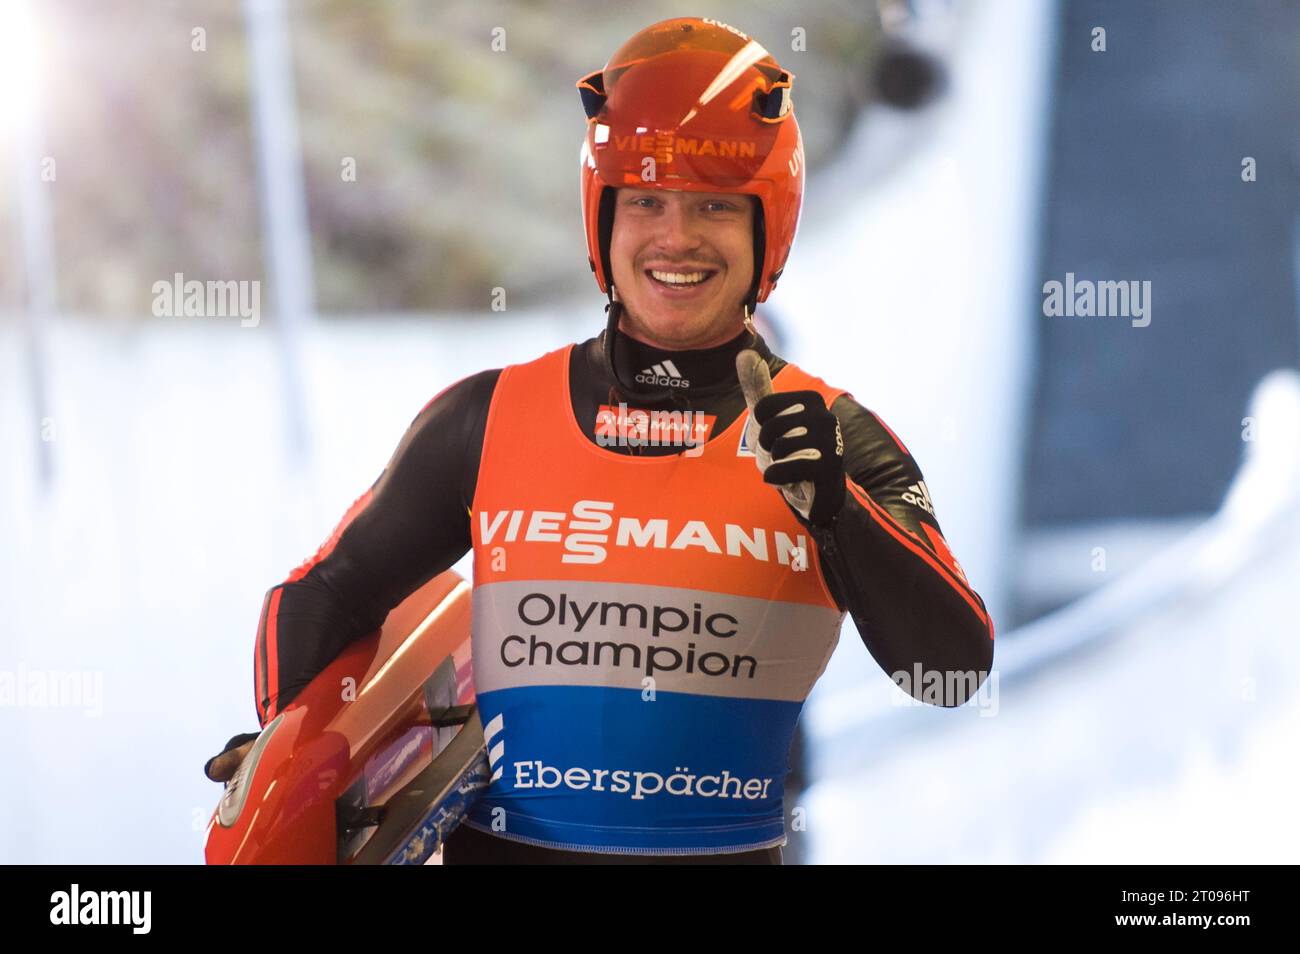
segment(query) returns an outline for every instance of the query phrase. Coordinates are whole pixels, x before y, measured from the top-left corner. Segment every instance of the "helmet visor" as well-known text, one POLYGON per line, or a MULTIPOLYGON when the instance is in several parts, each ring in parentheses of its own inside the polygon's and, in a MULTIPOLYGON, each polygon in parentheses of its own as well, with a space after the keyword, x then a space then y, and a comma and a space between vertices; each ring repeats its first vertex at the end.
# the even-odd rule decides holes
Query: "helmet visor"
POLYGON ((783 122, 789 113, 789 77, 761 45, 736 29, 717 24, 702 30, 697 20, 669 20, 637 35, 615 53, 602 72, 605 101, 590 130, 592 150, 601 179, 615 185, 703 190, 741 191, 759 176, 776 143, 783 122))

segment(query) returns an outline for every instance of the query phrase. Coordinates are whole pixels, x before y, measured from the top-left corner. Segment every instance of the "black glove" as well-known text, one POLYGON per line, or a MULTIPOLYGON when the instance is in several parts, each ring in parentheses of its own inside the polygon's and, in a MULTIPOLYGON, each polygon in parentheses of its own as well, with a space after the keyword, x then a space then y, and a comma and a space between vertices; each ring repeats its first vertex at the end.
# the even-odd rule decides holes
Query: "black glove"
POLYGON ((812 525, 825 526, 840 512, 845 500, 844 444, 839 421, 817 391, 771 392, 753 405, 753 420, 759 427, 756 455, 765 482, 781 487, 789 505, 812 525))
POLYGON ((233 776, 261 732, 238 734, 229 740, 221 753, 211 758, 205 763, 204 772, 209 779, 220 782, 226 782, 233 776))

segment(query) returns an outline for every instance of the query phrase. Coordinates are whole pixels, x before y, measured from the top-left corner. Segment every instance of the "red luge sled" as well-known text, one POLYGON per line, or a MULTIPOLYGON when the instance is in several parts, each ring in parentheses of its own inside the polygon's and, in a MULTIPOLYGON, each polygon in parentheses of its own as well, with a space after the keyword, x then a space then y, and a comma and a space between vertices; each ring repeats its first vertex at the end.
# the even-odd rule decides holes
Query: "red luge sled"
POLYGON ((474 704, 470 634, 470 585, 457 574, 448 570, 428 582, 391 611, 379 632, 352 645, 315 678, 279 715, 266 725, 223 794, 205 833, 205 857, 208 864, 425 863, 488 781, 481 725, 474 704))

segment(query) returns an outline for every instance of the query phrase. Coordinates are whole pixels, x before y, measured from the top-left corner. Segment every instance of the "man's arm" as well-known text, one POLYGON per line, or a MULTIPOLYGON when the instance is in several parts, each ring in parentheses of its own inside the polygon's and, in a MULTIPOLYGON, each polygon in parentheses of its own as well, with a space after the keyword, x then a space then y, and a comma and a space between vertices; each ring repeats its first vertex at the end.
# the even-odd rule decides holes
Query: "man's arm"
POLYGON ((460 380, 432 399, 412 422, 380 478, 351 507, 317 552, 266 594, 257 633, 255 656, 255 697, 259 724, 264 726, 353 641, 377 630, 391 609, 429 579, 453 565, 472 546, 469 519, 488 405, 500 370, 490 370, 460 380))
MULTIPOLYGON (((843 437, 846 492, 843 506, 826 526, 811 528, 836 599, 851 615, 867 648, 885 673, 906 672, 913 681, 916 673, 979 673, 973 682, 944 681, 943 705, 962 705, 992 668, 994 627, 981 598, 970 586, 943 538, 920 468, 902 443, 877 416, 845 394, 836 400, 831 409, 840 422, 843 437)), ((907 684, 914 696, 922 698, 926 685, 907 684)))
POLYGON ((899 439, 874 415, 844 393, 829 408, 818 390, 773 391, 768 367, 754 351, 741 351, 736 360, 738 377, 750 411, 751 445, 763 480, 779 489, 790 509, 813 536, 828 585, 839 606, 849 611, 867 648, 882 669, 919 700, 947 706, 961 705, 974 694, 991 669, 993 628, 983 601, 971 588, 941 534, 921 471, 899 439))

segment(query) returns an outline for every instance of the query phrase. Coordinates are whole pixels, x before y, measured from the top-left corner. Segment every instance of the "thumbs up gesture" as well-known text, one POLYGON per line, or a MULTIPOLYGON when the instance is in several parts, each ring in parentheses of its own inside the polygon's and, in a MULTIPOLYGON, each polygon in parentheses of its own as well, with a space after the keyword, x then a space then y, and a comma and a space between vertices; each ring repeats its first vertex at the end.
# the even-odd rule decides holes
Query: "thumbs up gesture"
POLYGON ((737 371, 749 412, 746 441, 755 450, 756 462, 765 482, 777 486, 790 506, 811 525, 827 525, 843 506, 845 495, 843 459, 844 445, 840 424, 819 393, 813 390, 774 392, 766 363, 757 352, 747 348, 736 356, 737 371))

